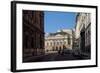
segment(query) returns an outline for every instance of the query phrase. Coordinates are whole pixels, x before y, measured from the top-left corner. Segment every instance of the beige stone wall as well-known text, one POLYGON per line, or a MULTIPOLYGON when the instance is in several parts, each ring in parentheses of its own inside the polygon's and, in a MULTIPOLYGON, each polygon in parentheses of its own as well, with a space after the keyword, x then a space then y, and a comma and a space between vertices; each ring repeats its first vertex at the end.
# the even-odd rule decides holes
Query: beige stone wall
MULTIPOLYGON (((63 31, 69 33, 69 35, 67 34, 66 35, 59 34, 51 36, 49 35, 45 37, 45 52, 48 52, 48 51, 58 51, 58 50, 63 50, 63 49, 72 49, 72 44, 74 43, 72 42, 72 30, 66 30, 64 29, 63 31), (70 39, 68 40, 68 39, 70 39), (65 31, 64 30, 65 30, 65 31)), ((58 31, 59 33, 60 31, 58 31)))
MULTIPOLYGON (((75 38, 79 41, 77 41, 79 46, 77 47, 80 48, 80 47, 81 39, 80 41, 81 37, 80 34, 84 29, 85 35, 85 48, 84 49, 88 46, 92 45, 91 44, 91 14, 89 13, 78 13, 77 16, 76 20, 77 18, 76 22, 75 33, 75 38)), ((90 47, 89 46, 89 48, 90 48, 90 47)))

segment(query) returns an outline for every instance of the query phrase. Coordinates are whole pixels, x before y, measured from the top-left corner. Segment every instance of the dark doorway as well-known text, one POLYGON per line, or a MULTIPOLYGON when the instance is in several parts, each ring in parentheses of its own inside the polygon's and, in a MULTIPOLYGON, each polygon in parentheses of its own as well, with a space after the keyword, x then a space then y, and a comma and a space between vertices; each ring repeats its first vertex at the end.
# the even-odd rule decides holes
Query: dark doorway
POLYGON ((80 40, 81 38, 80 48, 81 46, 81 51, 84 52, 85 52, 85 31, 83 31, 85 30, 81 31, 80 36, 81 34, 80 40))

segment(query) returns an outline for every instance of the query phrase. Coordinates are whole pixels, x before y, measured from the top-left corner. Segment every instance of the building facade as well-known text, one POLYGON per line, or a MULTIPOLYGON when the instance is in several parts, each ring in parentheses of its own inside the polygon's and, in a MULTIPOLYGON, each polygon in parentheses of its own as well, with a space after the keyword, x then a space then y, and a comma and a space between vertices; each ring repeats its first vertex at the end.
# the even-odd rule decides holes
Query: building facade
POLYGON ((50 53, 52 51, 57 51, 65 49, 72 49, 72 41, 73 43, 72 38, 72 30, 68 29, 62 29, 64 30, 60 30, 55 33, 51 33, 46 36, 45 37, 45 51, 46 53, 50 53))
POLYGON ((75 46, 76 49, 80 49, 81 52, 87 53, 91 53, 91 22, 90 15, 92 14, 88 13, 78 13, 76 18, 76 22, 75 33, 75 43, 73 44, 76 44, 76 48, 75 46))
POLYGON ((23 61, 26 61, 24 60, 28 58, 26 57, 29 57, 32 56, 30 57, 34 56, 44 54, 44 13, 41 11, 35 11, 27 10, 23 10, 23 61))

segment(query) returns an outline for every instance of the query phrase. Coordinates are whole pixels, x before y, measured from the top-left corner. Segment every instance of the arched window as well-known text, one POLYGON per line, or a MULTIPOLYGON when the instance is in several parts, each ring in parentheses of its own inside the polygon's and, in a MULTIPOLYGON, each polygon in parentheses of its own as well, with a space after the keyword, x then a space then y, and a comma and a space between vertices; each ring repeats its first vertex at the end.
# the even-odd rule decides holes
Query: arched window
POLYGON ((50 46, 52 46, 52 42, 51 41, 50 46))
POLYGON ((68 34, 68 45, 70 45, 70 36, 68 34))
POLYGON ((59 45, 59 42, 57 42, 57 45, 59 45))
POLYGON ((59 43, 62 45, 62 42, 59 43))

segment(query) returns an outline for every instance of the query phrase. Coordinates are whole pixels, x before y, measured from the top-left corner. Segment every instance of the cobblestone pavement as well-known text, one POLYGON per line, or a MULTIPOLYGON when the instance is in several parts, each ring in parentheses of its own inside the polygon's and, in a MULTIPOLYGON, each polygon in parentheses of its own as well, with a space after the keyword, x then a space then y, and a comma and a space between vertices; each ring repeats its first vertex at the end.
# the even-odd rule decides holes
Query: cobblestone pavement
POLYGON ((85 58, 74 56, 71 54, 62 54, 54 53, 50 53, 52 54, 41 55, 43 56, 39 56, 33 57, 35 56, 27 58, 26 62, 38 62, 51 61, 63 61, 66 60, 64 61, 71 60, 78 60, 89 59, 87 58, 83 57, 85 58))

